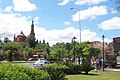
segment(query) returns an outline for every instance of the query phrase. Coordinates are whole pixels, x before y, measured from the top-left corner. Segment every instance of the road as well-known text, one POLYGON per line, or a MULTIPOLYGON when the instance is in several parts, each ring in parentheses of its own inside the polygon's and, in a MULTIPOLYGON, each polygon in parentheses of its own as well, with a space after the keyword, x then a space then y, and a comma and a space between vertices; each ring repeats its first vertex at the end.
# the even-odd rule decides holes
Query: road
POLYGON ((34 67, 33 63, 35 62, 16 62, 16 64, 21 64, 27 66, 34 67))

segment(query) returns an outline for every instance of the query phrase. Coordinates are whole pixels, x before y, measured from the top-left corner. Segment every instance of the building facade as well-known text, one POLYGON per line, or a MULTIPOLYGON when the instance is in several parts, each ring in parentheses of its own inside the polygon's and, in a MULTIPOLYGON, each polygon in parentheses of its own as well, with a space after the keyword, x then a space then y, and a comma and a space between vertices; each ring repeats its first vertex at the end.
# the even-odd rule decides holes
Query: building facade
POLYGON ((113 42, 114 52, 116 54, 120 54, 120 37, 115 37, 117 38, 113 38, 113 42))
MULTIPOLYGON (((20 34, 16 36, 14 34, 14 42, 26 42, 27 40, 27 38, 21 30, 21 33, 20 34)), ((31 36, 35 37, 34 28, 34 24, 32 20, 31 30, 30 35, 31 36)))

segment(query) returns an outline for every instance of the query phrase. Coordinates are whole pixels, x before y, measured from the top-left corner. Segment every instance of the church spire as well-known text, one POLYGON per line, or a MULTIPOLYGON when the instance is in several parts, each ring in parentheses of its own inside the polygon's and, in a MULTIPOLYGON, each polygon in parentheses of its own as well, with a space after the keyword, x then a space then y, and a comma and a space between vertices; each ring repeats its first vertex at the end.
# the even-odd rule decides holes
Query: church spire
POLYGON ((32 19, 31 31, 30 35, 34 35, 35 37, 34 28, 34 21, 32 19))

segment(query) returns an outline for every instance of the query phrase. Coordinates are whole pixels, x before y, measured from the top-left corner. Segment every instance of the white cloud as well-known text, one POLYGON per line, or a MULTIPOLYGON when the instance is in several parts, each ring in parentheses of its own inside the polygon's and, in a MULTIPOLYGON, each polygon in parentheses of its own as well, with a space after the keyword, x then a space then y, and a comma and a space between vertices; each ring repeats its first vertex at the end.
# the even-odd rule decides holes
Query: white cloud
POLYGON ((69 3, 69 0, 63 0, 63 2, 57 4, 57 5, 61 5, 61 6, 65 5, 69 3))
POLYGON ((11 12, 11 11, 13 7, 11 6, 7 6, 5 9, 6 12, 11 12))
POLYGON ((29 29, 30 31, 29 27, 29 23, 27 21, 27 17, 23 16, 19 14, 1 14, 0 12, 0 19, 1 25, 0 23, 1 28, 0 26, 0 32, 4 32, 6 37, 9 36, 10 39, 13 39, 13 34, 19 34, 21 30, 24 32, 26 33, 24 34, 28 34, 29 29))
POLYGON ((106 2, 108 0, 78 0, 74 3, 77 5, 81 5, 88 4, 98 4, 102 2, 106 2))
POLYGON ((70 23, 71 22, 68 21, 64 22, 64 25, 70 25, 70 23))
POLYGON ((116 10, 112 10, 111 14, 114 14, 119 12, 116 10))
POLYGON ((29 2, 29 0, 13 0, 14 6, 14 10, 20 12, 27 12, 32 11, 37 9, 36 5, 32 3, 29 2))
POLYGON ((81 36, 84 42, 85 41, 92 41, 97 39, 98 40, 97 36, 96 38, 97 34, 94 32, 90 31, 90 29, 85 29, 87 30, 84 30, 80 33, 82 33, 82 36, 81 36))
POLYGON ((120 29, 120 17, 112 17, 114 18, 101 22, 103 23, 99 24, 99 28, 102 28, 104 30, 109 30, 116 29, 120 29))
MULTIPOLYGON (((21 29, 25 35, 28 36, 30 32, 31 26, 31 19, 32 21, 31 17, 24 16, 20 14, 13 14, 15 13, 9 14, 11 13, 7 14, 4 14, 0 13, 0 19, 1 25, 0 23, 1 28, 0 26, 0 32, 2 33, 6 33, 2 35, 1 36, 3 41, 3 38, 7 37, 12 40, 13 40, 14 34, 16 34, 16 37, 19 33, 20 35, 21 29)), ((71 40, 74 36, 78 39, 75 40, 79 41, 80 34, 78 33, 80 33, 79 29, 75 29, 74 27, 69 27, 62 30, 47 30, 44 28, 37 25, 39 20, 38 16, 37 18, 36 16, 34 20, 35 27, 35 31, 36 39, 41 40, 45 39, 47 43, 48 41, 50 44, 51 45, 56 43, 57 42, 71 42, 71 40)), ((81 32, 82 34, 82 41, 88 41, 99 40, 100 38, 96 36, 98 35, 94 32, 88 29, 86 29, 81 32)))
POLYGON ((111 14, 115 14, 119 12, 115 9, 113 8, 112 8, 110 8, 111 14))
POLYGON ((74 22, 75 21, 79 21, 79 19, 85 20, 86 19, 92 19, 97 17, 98 16, 106 15, 107 13, 107 7, 105 6, 92 6, 94 7, 89 7, 89 8, 85 10, 79 11, 75 14, 72 16, 74 22), (79 12, 80 14, 80 19, 79 16, 79 12))
MULTIPOLYGON (((7 37, 12 40, 13 40, 14 34, 18 35, 19 33, 20 35, 21 29, 25 35, 28 36, 30 32, 31 26, 31 21, 32 19, 28 17, 24 16, 20 14, 1 14, 0 12, 0 19, 1 25, 0 23, 1 28, 0 26, 0 32, 2 33, 6 33, 0 37, 2 37, 2 41, 3 39, 3 38, 7 37)), ((34 21, 35 27, 35 29, 36 39, 41 40, 45 39, 47 43, 48 41, 50 44, 51 45, 56 43, 57 42, 71 42, 71 40, 73 37, 74 35, 77 39, 75 40, 79 41, 79 35, 80 37, 79 30, 80 29, 76 29, 73 27, 69 27, 62 30, 46 30, 45 28, 39 27, 35 24, 38 23, 39 20, 37 16, 34 21)), ((91 31, 88 29, 86 30, 84 30, 80 33, 82 33, 82 41, 88 41, 88 40, 90 41, 94 39, 94 40, 99 38, 95 37, 98 35, 96 33, 91 31)))
MULTIPOLYGON (((75 27, 69 27, 67 28, 66 28, 62 30, 50 30, 45 32, 45 37, 46 35, 45 40, 47 41, 51 44, 55 44, 57 42, 71 42, 71 40, 74 36, 78 39, 75 40, 79 42, 80 38, 79 30, 74 28, 75 27)), ((82 37, 82 42, 85 41, 91 41, 96 40, 100 40, 100 38, 98 38, 96 33, 89 30, 89 29, 85 29, 87 30, 84 30, 80 33, 82 33, 81 39, 82 37)))

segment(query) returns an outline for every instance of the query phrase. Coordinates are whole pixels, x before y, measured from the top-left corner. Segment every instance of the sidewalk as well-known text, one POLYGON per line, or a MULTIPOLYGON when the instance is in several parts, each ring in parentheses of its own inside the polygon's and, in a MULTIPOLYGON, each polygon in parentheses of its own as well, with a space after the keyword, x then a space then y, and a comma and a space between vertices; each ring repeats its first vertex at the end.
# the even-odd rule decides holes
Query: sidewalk
MULTIPOLYGON (((104 71, 119 71, 120 73, 120 68, 105 68, 104 71)), ((96 69, 92 71, 99 71, 97 72, 102 71, 103 71, 103 69, 97 70, 96 69)))
POLYGON ((120 68, 116 69, 118 68, 105 68, 105 71, 120 71, 120 68))

